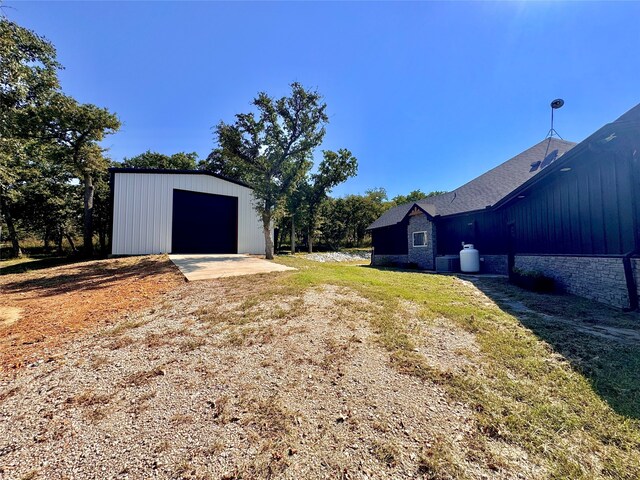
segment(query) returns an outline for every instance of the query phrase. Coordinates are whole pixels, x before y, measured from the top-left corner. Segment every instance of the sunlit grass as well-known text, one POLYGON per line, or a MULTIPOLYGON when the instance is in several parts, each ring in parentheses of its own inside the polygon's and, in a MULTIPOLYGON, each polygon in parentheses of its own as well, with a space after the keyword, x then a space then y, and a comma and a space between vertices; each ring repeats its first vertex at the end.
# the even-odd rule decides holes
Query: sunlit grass
POLYGON ((482 450, 488 441, 500 441, 523 448, 534 462, 548 473, 548 478, 594 479, 592 478, 640 479, 640 423, 637 416, 639 397, 624 393, 637 390, 640 383, 639 367, 640 348, 628 346, 617 350, 623 373, 614 377, 597 371, 583 372, 558 353, 565 343, 569 349, 572 342, 600 344, 603 340, 596 337, 577 338, 567 326, 563 336, 557 335, 553 346, 516 318, 479 294, 472 286, 464 284, 454 277, 327 263, 321 264, 285 256, 277 262, 296 267, 297 271, 278 276, 278 287, 290 293, 325 284, 349 287, 382 307, 370 322, 380 342, 391 354, 390 359, 400 372, 414 375, 445 386, 451 396, 469 405, 475 413, 477 448, 482 450), (426 363, 423 357, 414 351, 414 339, 397 313, 403 300, 418 305, 417 316, 426 323, 442 318, 474 335, 481 351, 476 369, 456 374, 441 372, 426 363), (616 402, 601 395, 604 383, 614 395, 622 377, 625 383, 616 402))

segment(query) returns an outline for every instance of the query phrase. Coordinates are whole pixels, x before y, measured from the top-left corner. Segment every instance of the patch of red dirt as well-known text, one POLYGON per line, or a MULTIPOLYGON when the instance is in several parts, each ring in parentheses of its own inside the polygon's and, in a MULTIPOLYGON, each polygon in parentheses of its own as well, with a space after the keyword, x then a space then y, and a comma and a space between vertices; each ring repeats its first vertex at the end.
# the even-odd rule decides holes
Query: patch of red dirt
POLYGON ((122 313, 136 311, 150 306, 164 293, 184 282, 184 278, 166 256, 148 256, 83 262, 19 274, 11 274, 0 277, 0 289, 2 293, 2 305, 6 311, 18 312, 19 319, 10 321, 0 322, 0 371, 19 368, 39 358, 80 333, 115 321, 122 313))

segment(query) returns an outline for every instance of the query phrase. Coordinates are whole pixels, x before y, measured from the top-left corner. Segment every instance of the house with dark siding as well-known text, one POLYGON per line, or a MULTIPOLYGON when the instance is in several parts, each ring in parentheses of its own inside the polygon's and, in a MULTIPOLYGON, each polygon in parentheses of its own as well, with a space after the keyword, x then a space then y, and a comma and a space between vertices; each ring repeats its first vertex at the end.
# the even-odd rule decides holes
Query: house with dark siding
POLYGON ((442 195, 398 206, 387 211, 370 226, 373 248, 372 265, 410 265, 434 271, 437 256, 458 254, 463 243, 472 243, 480 252, 481 272, 509 274, 515 269, 537 271, 555 279, 557 285, 567 291, 619 307, 637 309, 640 280, 640 209, 638 196, 640 191, 640 104, 613 122, 606 125, 578 144, 550 137, 455 190, 442 195))

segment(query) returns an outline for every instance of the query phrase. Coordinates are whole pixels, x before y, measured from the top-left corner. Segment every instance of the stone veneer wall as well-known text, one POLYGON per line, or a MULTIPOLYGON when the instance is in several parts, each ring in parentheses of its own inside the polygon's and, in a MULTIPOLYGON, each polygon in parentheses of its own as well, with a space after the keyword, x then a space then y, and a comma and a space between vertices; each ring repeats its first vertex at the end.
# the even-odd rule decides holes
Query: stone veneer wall
POLYGON ((404 265, 408 263, 408 255, 398 255, 376 254, 374 253, 372 260, 372 265, 379 266, 397 266, 404 265))
MULTIPOLYGON (((515 255, 515 267, 524 270, 535 270, 553 278, 561 288, 571 293, 621 308, 629 307, 629 300, 622 258, 602 257, 594 257, 535 255, 515 255)), ((636 280, 640 279, 640 261, 634 259, 636 275, 636 280)))
POLYGON ((484 255, 480 251, 480 258, 481 260, 480 265, 481 269, 481 273, 508 275, 508 255, 484 255))
POLYGON ((436 231, 435 224, 429 220, 426 215, 422 214, 414 215, 409 218, 408 233, 408 262, 415 264, 422 269, 435 270, 436 237, 436 231), (413 247, 413 232, 425 231, 428 233, 427 246, 413 247))

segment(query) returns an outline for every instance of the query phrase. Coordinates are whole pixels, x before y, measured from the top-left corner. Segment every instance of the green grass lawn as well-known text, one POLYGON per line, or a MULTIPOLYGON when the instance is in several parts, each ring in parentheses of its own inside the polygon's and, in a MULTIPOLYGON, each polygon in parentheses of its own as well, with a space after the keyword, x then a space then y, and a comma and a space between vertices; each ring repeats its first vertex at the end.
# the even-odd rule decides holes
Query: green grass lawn
MULTIPOLYGON (((555 313, 573 321, 603 322, 608 325, 629 328, 638 318, 637 314, 626 314, 569 296, 536 296, 503 284, 490 286, 485 292, 492 298, 492 292, 500 292, 500 297, 490 302, 477 288, 454 277, 341 264, 314 263, 300 258, 280 257, 277 262, 296 267, 298 271, 280 275, 267 295, 294 294, 311 287, 329 284, 348 287, 383 306, 381 313, 372 320, 372 327, 398 370, 444 386, 451 396, 471 407, 475 416, 474 454, 484 462, 500 466, 500 457, 487 445, 493 441, 500 441, 526 451, 527 455, 548 472, 544 477, 556 479, 592 479, 596 478, 639 479, 640 473, 640 345, 623 345, 576 331, 566 324, 550 325, 534 315, 518 315, 501 304, 501 298, 511 295, 535 308, 543 308, 535 302, 560 305, 555 313), (424 324, 446 321, 473 334, 480 349, 476 367, 455 374, 439 371, 414 350, 416 346, 410 330, 397 315, 401 301, 417 305, 417 315, 424 324)), ((465 472, 457 467, 446 448, 425 461, 425 472, 433 478, 467 478, 465 472)))

